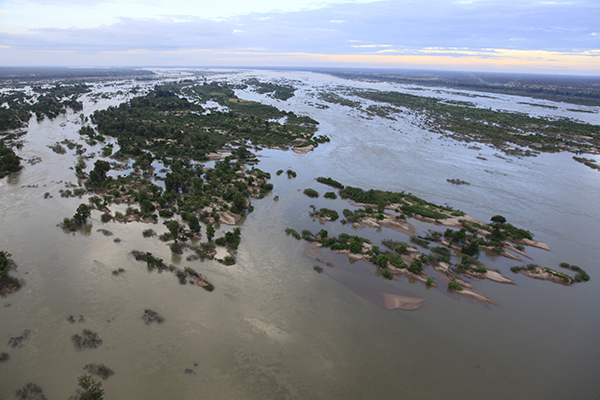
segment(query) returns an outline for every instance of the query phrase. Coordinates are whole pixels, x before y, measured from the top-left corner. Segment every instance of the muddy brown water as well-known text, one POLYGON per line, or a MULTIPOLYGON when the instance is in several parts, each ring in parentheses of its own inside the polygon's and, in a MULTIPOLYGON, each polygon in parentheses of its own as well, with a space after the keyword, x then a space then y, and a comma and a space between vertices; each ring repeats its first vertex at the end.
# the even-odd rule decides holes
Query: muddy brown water
MULTIPOLYGON (((0 248, 11 252, 26 286, 19 292, 0 300, 0 352, 9 352, 11 359, 0 364, 0 399, 14 398, 15 391, 30 381, 40 385, 49 399, 66 399, 75 392, 77 379, 87 363, 104 363, 116 373, 103 383, 107 399, 260 399, 293 398, 297 399, 434 398, 538 399, 595 398, 599 389, 596 376, 600 368, 600 268, 600 245, 600 173, 573 161, 570 154, 543 154, 534 158, 507 157, 483 145, 478 150, 417 128, 406 120, 367 119, 359 111, 335 105, 323 110, 310 105, 319 102, 312 94, 329 86, 342 85, 404 90, 401 86, 351 82, 311 73, 246 71, 232 78, 295 79, 301 87, 286 103, 247 90, 236 92, 243 99, 261 100, 287 110, 308 114, 321 122, 320 133, 329 135, 332 141, 305 155, 262 149, 260 168, 273 174, 274 193, 253 203, 255 209, 242 223, 242 240, 235 265, 225 266, 213 261, 188 261, 171 253, 167 245, 155 238, 144 239, 141 232, 149 226, 161 234, 165 225, 101 223, 99 211, 93 212, 88 233, 66 234, 56 225, 85 199, 59 197, 65 181, 76 183, 73 152, 58 156, 45 146, 65 138, 78 139, 77 115, 62 116, 53 121, 31 122, 20 157, 41 157, 43 161, 0 181, 0 248), (329 176, 347 185, 410 192, 435 203, 450 205, 484 221, 497 214, 535 233, 535 238, 550 244, 551 252, 527 248, 536 263, 555 268, 563 261, 584 267, 592 278, 588 283, 566 287, 509 273, 513 260, 483 256, 483 262, 515 280, 516 286, 482 281, 473 284, 501 304, 489 308, 450 293, 401 278, 390 282, 376 275, 373 266, 322 250, 322 255, 339 267, 314 272, 315 261, 304 253, 305 244, 283 234, 286 227, 356 234, 376 242, 386 238, 408 241, 408 236, 386 228, 354 230, 337 222, 321 224, 309 217, 310 204, 341 210, 352 207, 342 200, 308 199, 301 191, 310 186, 323 194, 331 189, 314 181, 317 176, 329 176), (193 267, 216 286, 212 294, 192 285, 181 286, 172 274, 152 272, 128 254, 133 249, 150 252, 175 265, 193 267), (427 298, 418 311, 390 311, 376 304, 383 292, 427 298), (96 331, 103 342, 97 349, 76 351, 69 337, 85 329, 96 331), (164 323, 146 325, 142 319, 145 309, 153 309, 165 318, 164 323), (28 329, 32 332, 21 348, 9 348, 9 339, 28 329), (274 175, 277 170, 291 168, 299 174, 295 179, 274 175), (447 184, 448 177, 469 181, 470 186, 447 184), (86 321, 70 323, 66 318, 82 314, 86 321), (110 272, 117 267, 126 271, 116 277, 110 272), (111 237, 96 231, 102 228, 113 232, 111 237)), ((498 108, 522 107, 527 112, 550 112, 520 104, 508 95, 473 100, 498 108)), ((84 113, 122 101, 119 97, 96 104, 86 101, 84 113)), ((419 234, 433 226, 412 220, 419 234)), ((582 115, 598 124, 598 114, 582 115)), ((568 104, 556 112, 567 113, 568 104)))

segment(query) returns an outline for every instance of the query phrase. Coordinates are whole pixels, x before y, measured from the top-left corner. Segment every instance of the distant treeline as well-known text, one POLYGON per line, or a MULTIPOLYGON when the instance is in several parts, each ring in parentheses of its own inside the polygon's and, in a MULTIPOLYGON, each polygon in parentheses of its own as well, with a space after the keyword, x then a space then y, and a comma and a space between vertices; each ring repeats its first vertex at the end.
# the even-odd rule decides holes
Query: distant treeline
POLYGON ((0 81, 4 82, 17 80, 21 81, 25 81, 49 79, 67 79, 86 78, 101 77, 99 78, 112 77, 135 76, 144 77, 154 75, 153 71, 129 68, 76 68, 54 67, 0 67, 0 81))
POLYGON ((444 86, 452 88, 473 90, 496 93, 517 95, 587 105, 600 105, 600 77, 545 75, 468 72, 426 71, 403 70, 319 70, 338 77, 349 79, 372 80, 422 85, 425 86, 444 86))

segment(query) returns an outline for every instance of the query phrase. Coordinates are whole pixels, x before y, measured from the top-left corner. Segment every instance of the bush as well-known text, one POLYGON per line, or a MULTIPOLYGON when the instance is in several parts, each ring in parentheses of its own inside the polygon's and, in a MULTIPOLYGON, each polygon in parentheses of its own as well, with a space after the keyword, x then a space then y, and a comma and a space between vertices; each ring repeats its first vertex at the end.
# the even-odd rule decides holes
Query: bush
POLYGON ((386 279, 391 280, 393 279, 393 275, 389 270, 385 269, 383 269, 382 272, 382 276, 386 279))
POLYGON ((324 184, 340 189, 344 189, 344 185, 343 185, 339 182, 332 179, 333 178, 325 177, 318 177, 317 180, 320 183, 324 184))
POLYGON ((450 281, 448 284, 448 288, 449 290, 462 291, 463 289, 463 288, 458 282, 454 281, 450 281))
POLYGON ((313 189, 309 188, 306 188, 303 193, 309 197, 314 198, 320 197, 317 191, 313 189))
POLYGON ((423 265, 421 260, 419 259, 415 259, 407 269, 411 272, 417 274, 421 274, 423 270, 423 265))
POLYGON ((324 198, 331 199, 335 199, 333 200, 337 199, 337 195, 333 192, 327 192, 324 194, 324 198))
POLYGON ((142 234, 144 238, 147 238, 151 237, 156 236, 156 232, 152 229, 151 228, 143 230, 142 234))
POLYGON ((427 248, 429 247, 429 242, 414 235, 410 237, 410 241, 422 247, 427 248))

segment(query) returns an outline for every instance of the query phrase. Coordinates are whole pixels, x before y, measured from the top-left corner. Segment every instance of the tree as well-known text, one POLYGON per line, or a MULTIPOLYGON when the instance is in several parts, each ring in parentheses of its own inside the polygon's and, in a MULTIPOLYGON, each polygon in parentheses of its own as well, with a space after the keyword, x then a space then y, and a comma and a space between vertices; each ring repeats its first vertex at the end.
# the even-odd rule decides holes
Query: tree
POLYGON ((20 157, 17 156, 12 149, 5 147, 3 143, 0 140, 0 178, 2 178, 10 173, 19 171, 22 167, 20 165, 20 157))
POLYGON ((189 214, 188 217, 188 225, 191 231, 195 233, 199 233, 201 229, 198 218, 194 215, 193 214, 189 214))
POLYGON ((209 222, 206 226, 206 232, 207 238, 210 242, 211 241, 215 234, 215 230, 214 226, 210 223, 209 222))
POLYGON ((89 375, 85 374, 78 378, 78 382, 80 387, 84 390, 79 396, 79 400, 103 400, 104 391, 102 388, 102 383, 96 380, 89 375))
POLYGON ((177 220, 171 220, 165 223, 170 232, 172 237, 176 242, 178 238, 180 230, 180 226, 177 220))
POLYGON ((101 160, 97 160, 94 165, 94 169, 90 172, 89 177, 91 183, 100 183, 105 181, 107 177, 107 173, 110 169, 110 164, 106 161, 101 160))
POLYGON ((496 215, 491 218, 491 221, 497 224, 503 224, 507 222, 506 218, 500 215, 496 215))
POLYGON ((73 217, 73 222, 77 225, 79 226, 85 224, 86 220, 90 217, 91 214, 90 207, 83 203, 78 206, 78 207, 73 217))

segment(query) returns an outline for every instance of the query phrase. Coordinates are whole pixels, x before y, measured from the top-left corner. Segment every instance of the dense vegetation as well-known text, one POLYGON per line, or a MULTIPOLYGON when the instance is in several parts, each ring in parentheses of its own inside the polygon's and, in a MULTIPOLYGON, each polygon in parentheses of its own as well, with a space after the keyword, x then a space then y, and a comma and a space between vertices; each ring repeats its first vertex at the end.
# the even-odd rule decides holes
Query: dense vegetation
POLYGON ((323 72, 336 76, 349 79, 396 82, 400 83, 473 90, 484 92, 510 94, 577 104, 600 105, 600 79, 596 77, 563 76, 477 72, 454 72, 432 71, 403 70, 351 71, 332 71, 328 70, 323 72))
POLYGON ((223 148, 231 149, 249 141, 255 146, 279 147, 287 148, 297 139, 311 140, 316 128, 316 120, 281 111, 274 107, 237 99, 231 89, 225 84, 212 83, 203 85, 170 84, 157 87, 145 96, 135 98, 117 107, 110 107, 106 110, 94 112, 91 120, 98 125, 98 133, 118 138, 121 149, 117 155, 128 156, 139 156, 143 150, 151 150, 155 157, 184 157, 197 160, 207 160, 207 155, 223 148), (189 97, 204 102, 212 100, 229 108, 229 112, 214 111, 210 113, 204 113, 202 106, 177 94, 184 94, 189 97), (271 119, 287 117, 287 122, 283 125, 271 119))
POLYGON ((29 81, 35 81, 59 79, 65 79, 76 80, 86 78, 141 77, 150 77, 154 75, 152 71, 140 69, 124 68, 75 68, 53 67, 0 67, 0 82, 13 84, 18 82, 29 81))
POLYGON ((22 167, 20 164, 20 157, 17 156, 13 150, 9 148, 4 146, 4 142, 0 141, 0 179, 9 174, 15 172, 19 171, 22 167))
POLYGON ((247 85, 254 86, 256 92, 261 94, 268 93, 274 98, 282 100, 287 100, 293 96, 296 89, 292 86, 288 85, 283 85, 272 83, 260 82, 257 78, 252 78, 244 81, 247 85))
MULTIPOLYGON (((536 151, 553 152, 564 150, 575 152, 580 151, 591 151, 600 147, 600 135, 598 126, 580 122, 566 118, 558 118, 550 119, 534 117, 521 113, 501 111, 476 107, 470 102, 452 102, 446 100, 397 92, 354 89, 347 89, 345 94, 395 107, 388 110, 393 113, 401 108, 412 110, 424 116, 423 120, 426 128, 452 137, 458 140, 490 143, 502 149, 508 143, 529 148, 536 151)), ((512 149, 511 151, 520 154, 519 150, 512 149)))
POLYGON ((38 121, 43 120, 45 116, 52 120, 61 114, 65 114, 68 108, 76 112, 83 110, 83 104, 76 99, 82 94, 89 92, 90 88, 84 84, 63 84, 57 83, 52 86, 33 86, 34 94, 28 95, 22 91, 11 90, 0 94, 0 131, 12 130, 21 128, 25 126, 34 113, 38 121))
POLYGON ((398 210, 409 216, 414 215, 439 220, 450 218, 456 216, 464 216, 463 212, 454 210, 450 207, 436 205, 419 198, 409 193, 384 191, 371 189, 366 191, 360 188, 348 186, 338 192, 343 199, 350 199, 356 202, 361 203, 371 204, 377 207, 378 212, 382 213, 385 210, 386 206, 395 205, 398 210))

